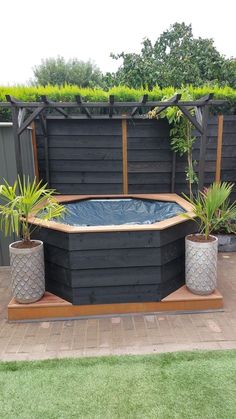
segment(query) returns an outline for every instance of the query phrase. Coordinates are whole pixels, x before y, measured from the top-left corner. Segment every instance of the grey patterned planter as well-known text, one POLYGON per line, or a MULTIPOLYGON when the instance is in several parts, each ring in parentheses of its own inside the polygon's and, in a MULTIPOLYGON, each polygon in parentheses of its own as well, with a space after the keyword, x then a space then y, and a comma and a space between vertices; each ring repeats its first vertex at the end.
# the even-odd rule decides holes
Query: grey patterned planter
POLYGON ((185 270, 186 286, 192 293, 202 295, 207 295, 213 293, 216 287, 217 275, 217 261, 218 245, 218 241, 217 237, 213 236, 215 240, 210 242, 194 242, 189 239, 190 236, 187 236, 185 240, 185 270))
POLYGON ((39 300, 44 295, 45 289, 44 261, 43 242, 36 240, 34 240, 40 244, 32 248, 22 249, 13 247, 14 243, 9 246, 12 283, 12 292, 17 302, 26 304, 27 303, 31 303, 39 300))

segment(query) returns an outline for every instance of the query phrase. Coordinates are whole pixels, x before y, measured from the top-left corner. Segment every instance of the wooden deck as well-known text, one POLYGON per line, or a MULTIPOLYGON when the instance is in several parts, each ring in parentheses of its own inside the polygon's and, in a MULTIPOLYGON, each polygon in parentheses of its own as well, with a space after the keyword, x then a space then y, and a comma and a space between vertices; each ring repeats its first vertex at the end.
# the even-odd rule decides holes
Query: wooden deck
POLYGON ((136 313, 165 312, 187 312, 211 310, 218 310, 223 308, 223 297, 217 289, 213 294, 206 296, 195 295, 188 291, 185 285, 159 302, 131 303, 108 304, 90 305, 74 305, 53 294, 46 292, 43 298, 38 302, 30 304, 19 304, 13 298, 8 305, 8 321, 34 320, 53 319, 64 319, 85 317, 89 316, 116 315, 136 313))

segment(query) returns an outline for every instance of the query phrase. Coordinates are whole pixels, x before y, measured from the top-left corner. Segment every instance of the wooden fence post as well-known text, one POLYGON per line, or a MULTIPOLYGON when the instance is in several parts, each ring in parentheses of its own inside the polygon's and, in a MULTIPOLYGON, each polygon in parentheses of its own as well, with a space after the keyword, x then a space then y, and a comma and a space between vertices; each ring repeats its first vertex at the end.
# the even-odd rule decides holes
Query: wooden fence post
POLYGON ((34 166, 35 176, 38 182, 39 180, 39 176, 38 159, 37 150, 36 133, 35 122, 32 122, 31 126, 32 130, 32 140, 33 150, 34 166))
POLYGON ((123 116, 122 114, 122 157, 123 177, 123 194, 128 194, 128 169, 127 150, 127 121, 125 113, 123 116))
POLYGON ((218 118, 218 126, 217 143, 217 147, 216 166, 215 181, 216 183, 220 183, 221 179, 221 169, 222 151, 223 132, 223 127, 224 119, 223 115, 219 115, 218 118))
POLYGON ((203 131, 201 134, 200 150, 199 157, 199 174, 198 172, 199 181, 198 186, 199 190, 202 190, 204 186, 205 178, 205 164, 206 160, 207 142, 207 131, 209 112, 209 106, 205 105, 202 111, 202 125, 203 131))

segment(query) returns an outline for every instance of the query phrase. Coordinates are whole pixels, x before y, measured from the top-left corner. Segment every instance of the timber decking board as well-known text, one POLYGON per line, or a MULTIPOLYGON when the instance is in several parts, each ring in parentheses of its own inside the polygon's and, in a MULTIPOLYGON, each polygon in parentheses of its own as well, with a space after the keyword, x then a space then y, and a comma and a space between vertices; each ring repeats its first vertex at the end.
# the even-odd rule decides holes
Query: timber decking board
POLYGON ((8 305, 8 321, 35 320, 65 318, 79 318, 85 316, 94 316, 139 313, 188 311, 211 310, 218 310, 223 308, 223 298, 217 289, 213 294, 206 296, 199 296, 191 293, 183 286, 159 302, 131 303, 109 304, 74 306, 70 303, 49 293, 45 293, 45 296, 39 301, 35 303, 26 305, 16 303, 13 298, 8 305))

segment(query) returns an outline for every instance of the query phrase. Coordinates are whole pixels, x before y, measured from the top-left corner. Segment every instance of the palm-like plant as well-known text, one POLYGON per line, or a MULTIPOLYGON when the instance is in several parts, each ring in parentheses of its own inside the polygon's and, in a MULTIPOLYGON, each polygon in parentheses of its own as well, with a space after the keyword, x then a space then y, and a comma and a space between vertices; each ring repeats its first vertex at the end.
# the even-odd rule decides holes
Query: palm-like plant
POLYGON ((4 231, 5 235, 16 233, 17 235, 22 234, 22 240, 29 243, 32 232, 35 228, 30 224, 29 219, 30 217, 37 218, 44 220, 48 220, 59 217, 65 212, 65 207, 57 202, 54 196, 55 190, 47 188, 47 185, 43 185, 41 180, 39 184, 35 178, 31 183, 28 177, 27 181, 24 176, 22 181, 19 176, 12 187, 10 186, 7 181, 2 185, 0 185, 0 197, 2 204, 0 204, 0 228, 4 231))
POLYGON ((186 213, 180 215, 186 218, 193 219, 198 224, 199 228, 199 232, 204 235, 206 240, 208 240, 209 236, 212 232, 217 231, 218 226, 227 221, 236 218, 236 202, 230 204, 229 197, 231 192, 234 185, 231 183, 224 182, 222 183, 214 183, 208 188, 203 191, 198 192, 197 196, 194 198, 190 198, 184 194, 185 199, 186 199, 192 204, 193 208, 193 216, 186 213))

